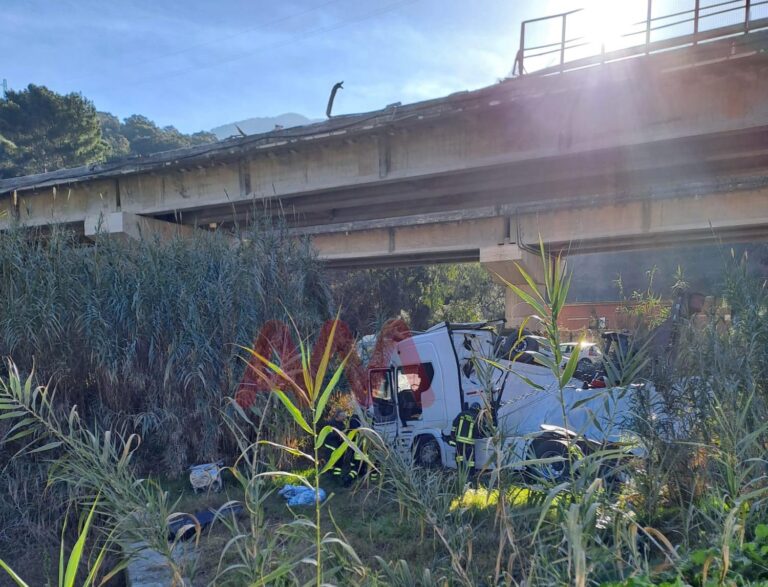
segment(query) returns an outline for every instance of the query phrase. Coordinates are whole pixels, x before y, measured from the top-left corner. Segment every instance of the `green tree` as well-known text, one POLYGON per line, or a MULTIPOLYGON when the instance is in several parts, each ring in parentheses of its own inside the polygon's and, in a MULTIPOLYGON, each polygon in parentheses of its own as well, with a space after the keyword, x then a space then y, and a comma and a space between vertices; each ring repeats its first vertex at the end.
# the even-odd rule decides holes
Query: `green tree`
POLYGON ((331 288, 337 303, 343 308, 342 317, 354 331, 362 333, 374 332, 386 320, 395 317, 405 318, 413 329, 422 330, 439 321, 475 321, 504 317, 504 288, 494 284, 489 273, 477 263, 467 263, 365 270, 331 272, 331 288))
POLYGON ((445 320, 454 322, 467 321, 479 321, 504 317, 505 304, 503 287, 494 283, 489 272, 477 263, 435 265, 428 268, 430 278, 425 287, 425 303, 430 309, 432 323, 445 320))
POLYGON ((116 159, 128 156, 131 152, 131 147, 130 142, 124 135, 122 129, 122 125, 118 117, 108 112, 98 112, 99 121, 101 126, 103 137, 109 146, 110 151, 109 156, 110 159, 116 159))
POLYGON ((217 141, 216 137, 212 133, 200 132, 189 135, 182 133, 173 126, 158 127, 153 121, 142 115, 132 115, 124 120, 120 128, 120 132, 127 140, 130 146, 130 155, 144 156, 159 152, 217 141))
MULTIPOLYGON (((9 161, 13 157, 14 157, 17 149, 15 144, 0 134, 0 162, 5 161, 9 161)), ((1 168, 2 164, 0 163, 0 177, 2 177, 1 168)))
POLYGON ((102 137, 101 127, 93 104, 78 93, 58 94, 45 87, 31 84, 21 91, 8 91, 0 101, 0 136, 5 137, 1 149, 4 156, 0 162, 0 177, 7 177, 44 172, 67 167, 72 167, 104 160, 110 149, 102 137))

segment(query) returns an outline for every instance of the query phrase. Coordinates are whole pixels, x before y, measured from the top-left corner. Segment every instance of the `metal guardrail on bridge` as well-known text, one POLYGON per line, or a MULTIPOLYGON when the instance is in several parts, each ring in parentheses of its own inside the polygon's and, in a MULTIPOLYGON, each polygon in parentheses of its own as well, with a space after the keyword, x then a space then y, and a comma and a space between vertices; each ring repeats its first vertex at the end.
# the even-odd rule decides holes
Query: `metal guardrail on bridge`
MULTIPOLYGON (((544 74, 556 73, 600 64, 604 62, 644 55, 658 51, 687 46, 768 28, 768 0, 690 0, 694 7, 654 16, 654 0, 641 0, 645 18, 628 24, 629 29, 614 36, 614 43, 622 46, 613 50, 606 50, 606 43, 587 34, 569 37, 574 31, 573 20, 591 18, 587 10, 579 9, 527 20, 521 23, 520 42, 511 76, 521 76, 529 73, 544 74), (542 25, 548 29, 548 38, 556 36, 558 40, 551 42, 539 42, 531 47, 526 45, 531 36, 531 28, 542 25), (672 36, 654 41, 653 37, 671 31, 672 36), (550 61, 541 66, 542 58, 548 57, 550 61), (712 24, 714 18, 724 22, 712 24), (681 28, 688 31, 675 34, 681 28)), ((631 1, 623 0, 619 4, 624 8, 631 5, 631 1)))

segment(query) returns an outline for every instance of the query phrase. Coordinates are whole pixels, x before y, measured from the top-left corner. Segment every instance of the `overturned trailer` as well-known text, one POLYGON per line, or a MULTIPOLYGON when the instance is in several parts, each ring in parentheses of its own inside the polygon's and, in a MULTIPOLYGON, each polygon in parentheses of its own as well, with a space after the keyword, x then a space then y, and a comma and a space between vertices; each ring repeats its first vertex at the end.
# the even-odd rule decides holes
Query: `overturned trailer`
POLYGON ((599 390, 585 388, 581 381, 572 378, 561 391, 556 377, 549 368, 534 361, 510 360, 515 357, 529 358, 518 343, 516 335, 512 339, 499 335, 499 323, 459 324, 444 322, 393 345, 383 368, 373 368, 368 371, 368 414, 373 428, 388 445, 404 456, 412 455, 417 463, 426 466, 455 467, 455 450, 447 441, 452 423, 457 414, 475 402, 486 408, 495 429, 502 433, 478 442, 476 457, 478 467, 492 466, 493 442, 503 441, 507 458, 522 461, 526 456, 549 457, 565 454, 568 444, 561 441, 570 434, 593 444, 614 443, 622 437, 634 394, 641 393, 641 388, 634 386, 620 390, 599 390))

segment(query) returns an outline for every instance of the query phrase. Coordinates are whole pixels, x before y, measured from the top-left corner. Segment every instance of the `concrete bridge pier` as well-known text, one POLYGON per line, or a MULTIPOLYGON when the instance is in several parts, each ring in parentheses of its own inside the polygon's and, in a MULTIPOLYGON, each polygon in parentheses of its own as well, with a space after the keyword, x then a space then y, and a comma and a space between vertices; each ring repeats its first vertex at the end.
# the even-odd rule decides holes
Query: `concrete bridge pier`
POLYGON ((187 237, 193 235, 198 229, 192 226, 168 222, 150 217, 127 212, 117 211, 97 214, 86 216, 84 223, 84 235, 89 238, 94 238, 99 234, 108 234, 125 238, 139 240, 143 238, 151 238, 158 237, 163 240, 178 236, 187 237))
MULTIPOLYGON (((544 290, 544 263, 538 254, 522 248, 513 243, 480 248, 480 262, 490 273, 495 282, 506 287, 505 293, 505 316, 507 323, 507 327, 517 328, 534 313, 533 309, 510 288, 505 286, 509 283, 528 293, 533 293, 533 289, 524 278, 521 269, 532 278, 540 292, 544 290)), ((529 321, 526 327, 532 330, 536 330, 539 324, 529 321)))

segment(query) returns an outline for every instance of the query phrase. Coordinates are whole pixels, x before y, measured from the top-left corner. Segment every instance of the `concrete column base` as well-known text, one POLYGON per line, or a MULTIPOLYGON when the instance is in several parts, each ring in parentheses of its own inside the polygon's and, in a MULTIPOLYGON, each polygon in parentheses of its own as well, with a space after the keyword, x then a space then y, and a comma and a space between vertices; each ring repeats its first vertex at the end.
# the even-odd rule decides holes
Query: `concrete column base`
MULTIPOLYGON (((540 322, 532 317, 536 312, 529 304, 524 301, 510 288, 506 288, 505 293, 505 312, 506 326, 509 328, 519 328, 524 322, 526 330, 537 333, 540 329, 540 322)), ((516 285, 526 293, 533 294, 533 288, 527 285, 516 285)), ((543 284, 537 284, 537 289, 541 292, 544 288, 543 284)))
MULTIPOLYGON (((491 274, 495 282, 505 286, 510 283, 531 294, 533 290, 521 273, 520 269, 524 270, 534 281, 539 291, 543 291, 544 275, 545 270, 543 262, 539 255, 525 250, 514 244, 504 244, 480 249, 480 262, 491 274)), ((507 327, 517 328, 534 313, 533 309, 508 287, 505 291, 505 318, 507 322, 507 327)), ((536 331, 539 327, 538 321, 529 320, 526 326, 528 330, 536 331)))
POLYGON ((157 235, 162 239, 169 239, 177 236, 186 237, 193 235, 197 228, 190 226, 167 222, 153 218, 142 216, 128 212, 110 212, 86 217, 84 224, 84 232, 86 237, 93 238, 100 234, 107 234, 139 240, 143 238, 150 238, 157 235))

